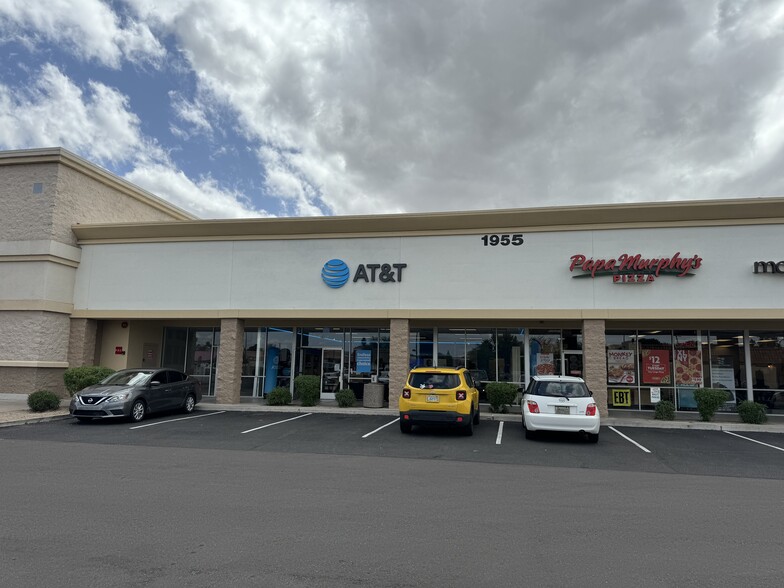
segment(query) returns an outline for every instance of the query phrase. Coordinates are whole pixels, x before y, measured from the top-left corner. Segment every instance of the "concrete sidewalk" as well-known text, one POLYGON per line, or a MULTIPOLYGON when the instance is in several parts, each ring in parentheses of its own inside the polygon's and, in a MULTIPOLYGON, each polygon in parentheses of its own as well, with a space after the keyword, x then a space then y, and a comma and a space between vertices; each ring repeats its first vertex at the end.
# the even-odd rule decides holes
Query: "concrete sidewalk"
MULTIPOLYGON (((718 413, 712 422, 699 422, 697 413, 679 413, 675 421, 660 421, 653 419, 653 412, 625 411, 613 410, 609 416, 602 419, 602 426, 635 427, 666 429, 683 429, 743 432, 763 432, 784 433, 784 415, 769 415, 768 422, 762 425, 744 424, 736 414, 718 413)), ((244 401, 238 404, 217 404, 210 398, 206 398, 195 409, 199 411, 219 411, 346 414, 388 416, 396 419, 398 414, 397 410, 386 408, 366 408, 359 406, 348 408, 338 407, 336 401, 325 401, 314 407, 303 407, 298 405, 278 406, 270 406, 259 401, 244 401)), ((68 418, 68 407, 69 399, 62 399, 60 408, 54 411, 34 413, 27 407, 27 395, 0 393, 0 427, 49 421, 59 419, 68 418)), ((482 420, 520 423, 521 417, 519 413, 493 414, 486 405, 482 405, 482 420)))

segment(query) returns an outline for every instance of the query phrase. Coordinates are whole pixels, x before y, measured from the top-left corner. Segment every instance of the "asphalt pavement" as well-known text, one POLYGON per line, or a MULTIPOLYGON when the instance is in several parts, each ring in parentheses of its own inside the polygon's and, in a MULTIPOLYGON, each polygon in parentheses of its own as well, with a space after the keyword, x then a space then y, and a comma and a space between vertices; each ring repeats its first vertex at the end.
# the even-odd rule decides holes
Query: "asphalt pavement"
MULTIPOLYGON (((767 423, 759 425, 743 423, 736 414, 718 413, 711 422, 701 422, 697 413, 679 413, 674 421, 666 421, 654 420, 652 411, 639 411, 611 410, 609 416, 602 419, 602 426, 646 427, 650 428, 710 430, 744 432, 765 432, 784 433, 784 415, 769 415, 767 423)), ((257 412, 279 412, 286 413, 297 412, 360 415, 386 415, 397 416, 397 411, 388 408, 340 407, 333 401, 324 402, 314 407, 303 407, 296 405, 282 406, 271 406, 258 401, 243 401, 238 404, 228 404, 216 403, 212 398, 205 398, 195 410, 257 412)), ((58 410, 34 414, 27 406, 27 396, 22 394, 0 393, 0 427, 64 418, 68 416, 68 399, 62 399, 58 410)), ((488 406, 482 405, 482 420, 520 422, 520 414, 514 412, 503 414, 490 413, 488 406)))

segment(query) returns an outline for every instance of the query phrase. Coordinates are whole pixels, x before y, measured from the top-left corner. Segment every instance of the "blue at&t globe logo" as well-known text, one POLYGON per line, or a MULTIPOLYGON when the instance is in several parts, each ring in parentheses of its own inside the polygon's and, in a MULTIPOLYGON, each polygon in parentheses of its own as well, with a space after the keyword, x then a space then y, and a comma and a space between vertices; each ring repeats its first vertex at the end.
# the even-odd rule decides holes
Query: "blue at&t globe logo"
POLYGON ((339 288, 345 285, 349 279, 350 271, 346 263, 339 259, 334 259, 327 261, 323 267, 321 274, 324 283, 331 288, 339 288))

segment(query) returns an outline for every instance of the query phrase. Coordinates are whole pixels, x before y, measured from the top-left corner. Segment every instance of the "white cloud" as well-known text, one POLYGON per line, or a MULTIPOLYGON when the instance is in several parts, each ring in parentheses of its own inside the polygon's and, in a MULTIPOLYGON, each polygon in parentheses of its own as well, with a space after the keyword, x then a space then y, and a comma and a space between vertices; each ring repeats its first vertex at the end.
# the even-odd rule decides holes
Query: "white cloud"
MULTIPOLYGON (((781 72, 784 65, 784 10, 778 1, 677 0, 602 0, 578 3, 571 0, 454 0, 442 2, 347 0, 171 0, 129 0, 111 5, 129 11, 120 18, 102 1, 52 2, 49 11, 14 0, 0 0, 0 25, 6 37, 18 27, 34 41, 36 35, 65 44, 76 55, 118 67, 122 60, 159 59, 164 52, 152 31, 172 44, 190 67, 187 84, 171 93, 175 116, 166 127, 183 142, 210 139, 210 150, 218 153, 229 111, 236 114, 236 131, 245 137, 264 170, 266 197, 279 198, 286 213, 304 215, 498 208, 554 204, 772 195, 784 195, 784 144, 781 72)), ((122 156, 124 145, 143 144, 143 152, 155 152, 155 141, 141 136, 121 93, 95 83, 82 99, 61 82, 62 101, 86 108, 100 106, 120 135, 98 155, 105 160, 122 156)), ((67 137, 83 146, 103 134, 43 118, 37 126, 16 116, 23 135, 67 137)), ((154 168, 148 175, 174 190, 177 172, 162 154, 149 158, 174 173, 174 179, 154 168)), ((52 117, 45 102, 30 96, 26 101, 52 117)), ((192 183, 197 191, 216 187, 213 179, 192 183)), ((19 94, 6 88, 0 100, 19 102, 19 94)))
POLYGON ((239 192, 221 189, 212 178, 207 177, 194 181, 175 168, 165 151, 154 141, 140 132, 140 120, 129 108, 127 98, 116 90, 96 82, 90 82, 86 93, 53 65, 43 65, 40 75, 29 89, 16 89, 0 84, 0 126, 4 131, 0 139, 0 148, 11 149, 51 146, 62 146, 96 163, 129 165, 134 168, 127 178, 155 194, 199 216, 221 218, 267 216, 265 211, 255 209, 239 192))
POLYGON ((28 89, 0 86, 0 125, 4 130, 2 142, 6 148, 61 145, 101 163, 114 163, 132 158, 139 150, 148 149, 156 158, 161 156, 157 149, 143 138, 139 130, 139 119, 128 107, 127 98, 115 90, 97 82, 90 82, 86 93, 52 64, 46 64, 42 68, 39 76, 28 89))
MULTIPOLYGON (((172 34, 193 67, 201 88, 237 111, 243 133, 264 146, 257 151, 267 171, 268 190, 290 204, 297 214, 311 214, 326 207, 340 214, 524 206, 559 203, 741 196, 755 194, 748 153, 757 149, 755 113, 760 121, 782 116, 782 105, 774 97, 784 55, 781 29, 759 24, 782 21, 782 10, 776 3, 748 1, 740 11, 719 0, 579 3, 553 0, 525 3, 469 0, 437 3, 399 2, 241 1, 183 0, 162 10, 150 0, 134 0, 139 15, 172 34)), ((765 148, 767 160, 755 162, 761 167, 782 159, 782 151, 765 148)), ((784 179, 766 188, 784 193, 784 179)), ((771 131, 758 138, 769 145, 771 131)))
POLYGON ((132 182, 179 207, 189 211, 202 218, 240 218, 273 216, 266 212, 257 210, 239 193, 221 189, 211 177, 205 177, 194 182, 181 171, 163 164, 149 164, 136 167, 132 172, 126 174, 125 178, 132 182))
POLYGON ((26 32, 32 30, 36 36, 66 47, 76 55, 89 60, 95 60, 109 67, 119 68, 122 58, 137 63, 159 63, 166 53, 147 25, 127 17, 122 21, 105 2, 98 0, 51 0, 44 2, 33 2, 29 0, 0 0, 0 36, 7 39, 15 37, 27 40, 31 45, 36 43, 26 32))

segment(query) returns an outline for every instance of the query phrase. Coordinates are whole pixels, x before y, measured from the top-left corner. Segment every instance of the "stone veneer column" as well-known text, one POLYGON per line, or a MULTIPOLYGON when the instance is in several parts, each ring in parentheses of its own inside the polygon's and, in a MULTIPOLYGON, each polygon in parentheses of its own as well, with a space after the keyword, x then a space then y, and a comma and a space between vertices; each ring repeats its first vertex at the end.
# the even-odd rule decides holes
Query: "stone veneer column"
POLYGON ((74 367, 96 365, 98 321, 93 319, 77 319, 71 318, 70 323, 69 342, 67 360, 70 367, 74 367))
POLYGON ((220 327, 220 345, 217 358, 217 374, 215 394, 217 403, 230 404, 238 404, 240 400, 241 373, 244 339, 244 320, 238 319, 222 319, 220 327))
POLYGON ((391 319, 390 326, 389 386, 389 408, 399 409, 399 398, 406 381, 409 369, 409 323, 408 319, 391 319))
POLYGON ((583 351, 584 377, 589 389, 593 391, 595 400, 601 416, 608 417, 607 390, 607 374, 605 328, 605 320, 588 319, 583 321, 583 351))

